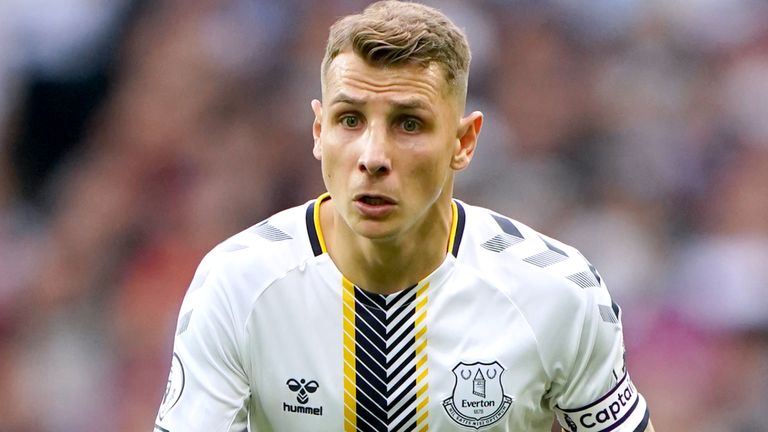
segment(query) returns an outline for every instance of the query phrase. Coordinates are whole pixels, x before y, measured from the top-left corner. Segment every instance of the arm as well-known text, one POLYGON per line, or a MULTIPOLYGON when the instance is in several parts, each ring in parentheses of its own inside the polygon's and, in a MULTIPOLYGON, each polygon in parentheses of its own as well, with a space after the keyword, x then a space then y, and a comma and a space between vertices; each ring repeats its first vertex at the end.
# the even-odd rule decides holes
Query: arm
POLYGON ((566 355, 568 359, 562 373, 553 384, 552 403, 560 426, 567 431, 591 432, 608 429, 625 432, 653 431, 646 402, 632 382, 625 360, 621 309, 614 303, 601 280, 598 276, 599 286, 585 288, 580 294, 582 303, 579 309, 579 321, 570 324, 579 329, 577 343, 566 355))
POLYGON ((238 431, 246 429, 249 381, 239 354, 242 342, 240 327, 238 323, 236 302, 232 300, 224 279, 199 269, 182 305, 174 343, 174 351, 168 384, 155 423, 155 432, 207 431, 218 432, 238 431))

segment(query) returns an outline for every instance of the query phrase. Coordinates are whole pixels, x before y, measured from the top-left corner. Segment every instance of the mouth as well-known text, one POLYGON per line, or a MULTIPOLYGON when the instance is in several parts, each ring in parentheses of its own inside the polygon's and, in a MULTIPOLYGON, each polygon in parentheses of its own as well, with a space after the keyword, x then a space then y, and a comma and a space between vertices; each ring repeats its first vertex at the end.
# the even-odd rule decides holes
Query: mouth
POLYGON ((380 220, 386 218, 392 214, 395 210, 397 201, 387 196, 375 194, 359 194, 354 197, 354 205, 357 210, 364 218, 374 220, 380 220))
POLYGON ((359 194, 354 197, 354 201, 356 201, 366 205, 372 206, 391 205, 396 204, 395 200, 389 197, 383 195, 371 194, 359 194))

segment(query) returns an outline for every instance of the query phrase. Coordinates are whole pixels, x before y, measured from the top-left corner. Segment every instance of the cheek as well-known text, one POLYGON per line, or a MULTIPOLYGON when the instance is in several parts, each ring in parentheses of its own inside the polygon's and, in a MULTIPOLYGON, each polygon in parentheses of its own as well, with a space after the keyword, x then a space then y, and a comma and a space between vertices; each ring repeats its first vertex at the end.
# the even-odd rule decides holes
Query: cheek
POLYGON ((322 175, 326 182, 330 181, 333 177, 334 168, 331 163, 333 159, 328 157, 324 153, 321 162, 321 167, 322 175))
POLYGON ((359 152, 354 141, 347 139, 343 140, 335 137, 337 139, 326 141, 323 146, 321 163, 324 169, 328 171, 328 175, 337 174, 342 171, 346 172, 356 169, 359 158, 359 152))
POLYGON ((323 177, 327 183, 339 178, 344 172, 349 170, 348 166, 350 157, 349 152, 343 150, 348 147, 332 141, 326 141, 323 146, 321 156, 321 166, 323 177))
POLYGON ((415 180, 413 186, 414 188, 418 188, 420 192, 425 195, 434 195, 440 191, 445 183, 446 177, 448 174, 447 163, 444 158, 437 158, 431 157, 421 158, 415 157, 410 160, 413 164, 409 173, 408 177, 415 180))

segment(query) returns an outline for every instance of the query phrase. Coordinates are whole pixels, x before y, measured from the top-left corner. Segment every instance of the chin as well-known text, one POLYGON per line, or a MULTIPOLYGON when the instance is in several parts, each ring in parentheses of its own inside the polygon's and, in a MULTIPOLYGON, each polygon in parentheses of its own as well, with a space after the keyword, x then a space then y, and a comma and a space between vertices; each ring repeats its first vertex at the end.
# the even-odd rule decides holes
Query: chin
POLYGON ((354 233, 359 236, 372 240, 387 240, 395 237, 398 231, 391 222, 365 220, 363 221, 358 221, 355 225, 351 227, 354 233))

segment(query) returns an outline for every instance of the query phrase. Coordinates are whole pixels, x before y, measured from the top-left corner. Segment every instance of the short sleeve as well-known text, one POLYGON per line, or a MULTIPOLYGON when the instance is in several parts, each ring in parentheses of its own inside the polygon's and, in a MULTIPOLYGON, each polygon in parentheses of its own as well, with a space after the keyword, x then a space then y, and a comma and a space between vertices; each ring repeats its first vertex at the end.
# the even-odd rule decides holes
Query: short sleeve
POLYGON ((567 431, 591 432, 600 431, 632 432, 645 430, 649 415, 645 400, 638 392, 631 380, 626 367, 621 317, 622 312, 618 305, 613 303, 603 283, 598 287, 592 287, 582 290, 587 302, 577 352, 570 370, 565 381, 557 386, 551 400, 559 423, 567 431))
POLYGON ((239 354, 239 325, 233 312, 233 301, 230 297, 223 280, 207 270, 208 261, 204 260, 199 269, 182 304, 177 325, 168 383, 155 423, 155 432, 190 432, 199 431, 222 432, 246 430, 249 389, 248 381, 239 354))

